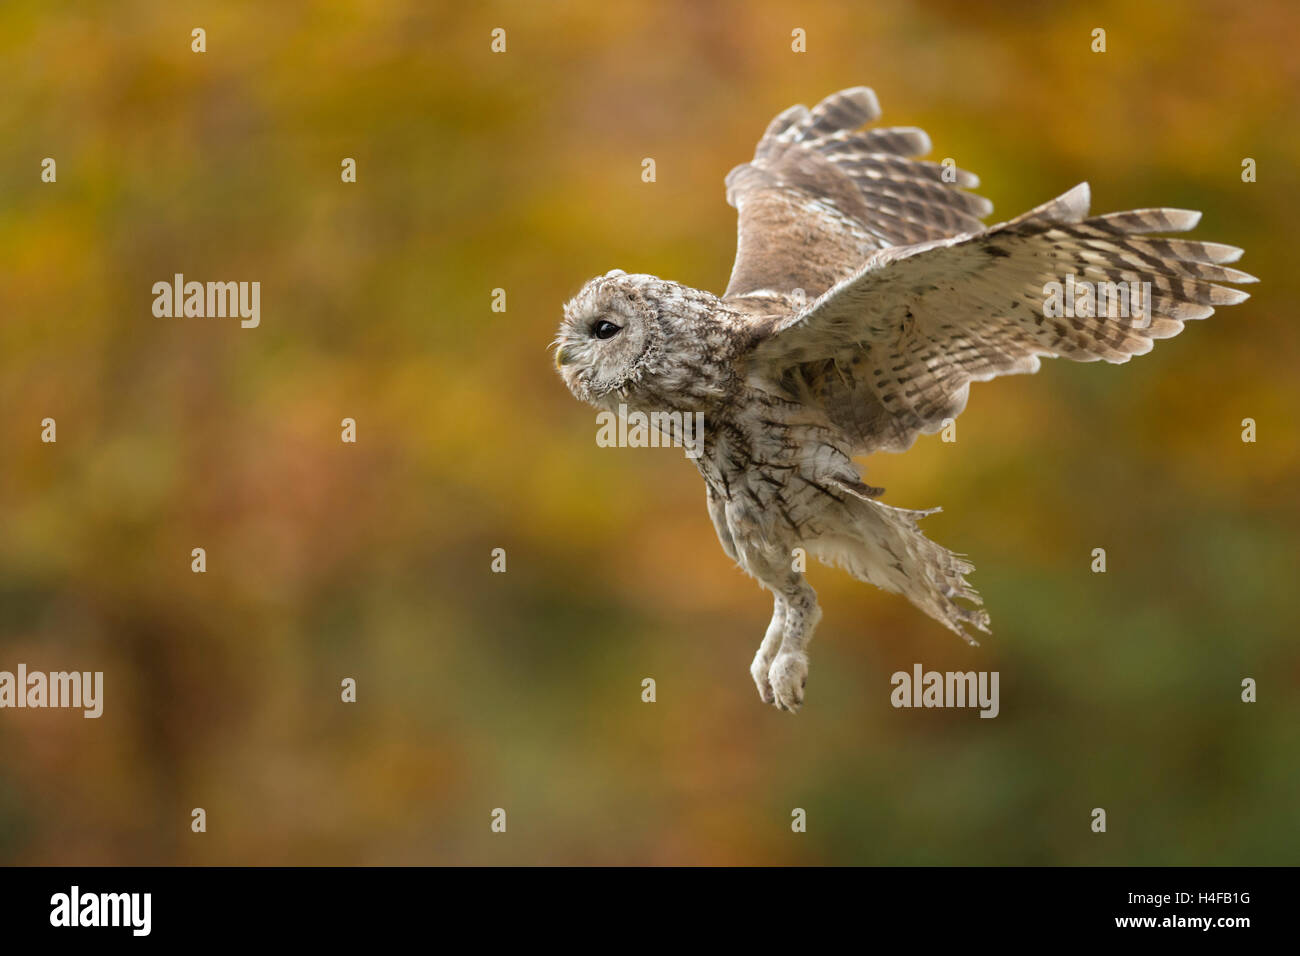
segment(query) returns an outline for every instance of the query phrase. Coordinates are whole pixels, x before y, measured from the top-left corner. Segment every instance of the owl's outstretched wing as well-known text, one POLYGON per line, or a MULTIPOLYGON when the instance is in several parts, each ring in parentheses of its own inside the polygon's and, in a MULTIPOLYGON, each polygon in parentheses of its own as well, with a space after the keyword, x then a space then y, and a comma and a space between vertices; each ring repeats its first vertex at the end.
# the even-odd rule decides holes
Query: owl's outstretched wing
POLYGON ((725 296, 740 296, 764 291, 789 294, 800 288, 809 302, 857 270, 869 254, 890 246, 905 245, 981 230, 980 218, 991 214, 992 204, 962 188, 978 186, 978 177, 957 168, 911 158, 930 152, 929 137, 919 128, 858 129, 881 115, 874 91, 863 86, 834 93, 810 110, 801 104, 785 110, 772 121, 756 148, 753 160, 732 170, 726 178, 728 202, 738 209, 738 242, 736 259, 725 296))
POLYGON ((1153 340, 1177 335, 1185 321, 1209 317, 1217 306, 1237 304, 1248 294, 1216 283, 1252 283, 1256 278, 1223 264, 1238 259, 1242 250, 1224 244, 1152 237, 1152 233, 1185 231, 1197 225, 1200 213, 1175 209, 1144 209, 1087 218, 1090 190, 1083 183, 1053 201, 983 232, 876 251, 853 275, 834 286, 800 314, 773 323, 752 353, 755 371, 777 387, 823 410, 857 453, 905 450, 922 433, 934 433, 965 407, 970 383, 1008 374, 1036 372, 1042 356, 1120 363, 1152 349, 1153 340), (1086 284, 1112 283, 1104 310, 1089 305, 1086 284))

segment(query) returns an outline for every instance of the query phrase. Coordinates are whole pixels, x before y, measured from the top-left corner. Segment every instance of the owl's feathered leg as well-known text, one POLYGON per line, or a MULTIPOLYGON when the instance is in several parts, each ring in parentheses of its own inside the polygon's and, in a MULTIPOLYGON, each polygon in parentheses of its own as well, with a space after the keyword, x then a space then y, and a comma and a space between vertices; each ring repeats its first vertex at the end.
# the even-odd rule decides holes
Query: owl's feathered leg
POLYGON ((801 575, 798 593, 788 596, 781 647, 768 672, 768 678, 773 690, 776 707, 796 713, 803 702, 808 668, 806 648, 821 617, 821 611, 812 588, 802 581, 801 575))
POLYGON ((821 615, 815 592, 800 573, 793 570, 785 562, 784 555, 774 560, 755 559, 754 555, 746 555, 745 567, 774 595, 774 613, 763 641, 751 666, 751 672, 763 700, 783 710, 797 712, 803 701, 808 668, 806 649, 821 615))
POLYGON ((774 598, 774 608, 772 617, 762 642, 754 657, 750 670, 761 698, 765 703, 774 704, 775 698, 768 674, 773 661, 780 646, 784 631, 785 605, 783 598, 778 593, 774 598))

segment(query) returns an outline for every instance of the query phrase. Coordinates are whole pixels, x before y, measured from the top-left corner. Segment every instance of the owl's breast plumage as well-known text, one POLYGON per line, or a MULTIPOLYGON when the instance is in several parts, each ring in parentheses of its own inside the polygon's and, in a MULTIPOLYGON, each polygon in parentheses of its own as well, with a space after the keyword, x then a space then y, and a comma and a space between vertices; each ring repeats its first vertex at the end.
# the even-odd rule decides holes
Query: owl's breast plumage
POLYGON ((708 486, 715 523, 722 519, 738 550, 786 551, 796 542, 811 540, 832 529, 847 495, 840 483, 861 483, 856 467, 837 441, 837 435, 816 411, 766 390, 747 387, 742 399, 704 417, 705 434, 701 454, 695 461, 708 486))

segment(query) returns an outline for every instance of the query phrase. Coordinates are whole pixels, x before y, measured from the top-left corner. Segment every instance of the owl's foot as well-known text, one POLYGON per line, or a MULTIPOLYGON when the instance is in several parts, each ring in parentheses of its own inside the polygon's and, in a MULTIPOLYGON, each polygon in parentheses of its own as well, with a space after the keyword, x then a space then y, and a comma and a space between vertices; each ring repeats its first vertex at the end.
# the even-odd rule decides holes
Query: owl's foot
POLYGON ((757 687, 760 697, 765 703, 774 704, 775 700, 772 685, 769 679, 769 672, 772 662, 772 657, 766 653, 764 648, 760 647, 755 656, 750 668, 751 675, 757 687))
POLYGON ((766 697, 764 699, 784 711, 797 712, 803 702, 808 670, 808 659, 805 653, 782 652, 778 655, 770 666, 767 677, 774 700, 766 697))

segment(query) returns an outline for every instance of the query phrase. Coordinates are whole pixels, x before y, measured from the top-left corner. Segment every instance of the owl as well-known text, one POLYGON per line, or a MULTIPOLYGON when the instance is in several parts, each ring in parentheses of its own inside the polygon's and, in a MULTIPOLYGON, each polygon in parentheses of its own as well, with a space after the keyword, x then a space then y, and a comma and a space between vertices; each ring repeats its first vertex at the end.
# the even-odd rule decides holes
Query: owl
POLYGON ((992 204, 972 192, 978 178, 952 164, 918 160, 930 151, 929 137, 917 127, 863 128, 881 115, 873 90, 861 86, 833 94, 812 108, 792 106, 771 121, 751 160, 726 177, 727 200, 738 212, 738 249, 728 285, 721 296, 648 275, 615 270, 588 282, 565 307, 554 356, 559 373, 574 397, 606 411, 656 413, 661 424, 697 415, 704 428, 694 460, 705 482, 708 510, 724 552, 773 596, 773 614, 749 670, 763 702, 797 713, 805 696, 809 643, 820 618, 817 596, 802 574, 806 554, 909 601, 971 644, 990 619, 968 578, 973 564, 927 538, 918 525, 932 510, 905 510, 882 502, 883 489, 867 485, 853 458, 879 451, 900 452, 952 422, 965 407, 971 383, 1038 371, 1042 357, 1123 363, 1224 305, 1240 304, 1248 294, 1221 283, 1253 283, 1254 277, 1228 266, 1243 250, 1223 244, 1158 236, 1193 229, 1201 214, 1183 209, 1153 208, 1090 216, 1087 183, 1008 221, 985 227, 992 204))

